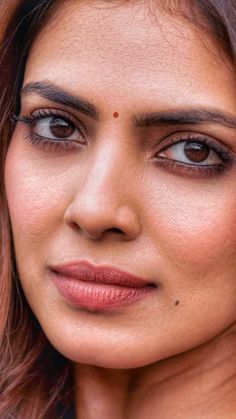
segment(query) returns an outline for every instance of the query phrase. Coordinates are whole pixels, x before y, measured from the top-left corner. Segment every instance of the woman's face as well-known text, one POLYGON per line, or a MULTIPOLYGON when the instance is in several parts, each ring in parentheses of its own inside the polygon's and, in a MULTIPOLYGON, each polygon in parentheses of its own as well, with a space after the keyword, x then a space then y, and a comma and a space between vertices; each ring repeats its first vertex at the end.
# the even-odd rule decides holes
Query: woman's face
POLYGON ((20 280, 29 303, 50 341, 65 356, 77 362, 115 368, 139 367, 195 347, 221 333, 235 322, 236 316, 236 101, 235 82, 226 59, 217 46, 181 17, 170 16, 158 9, 157 19, 143 2, 115 4, 70 1, 60 7, 37 38, 28 58, 23 85, 21 114, 10 144, 5 169, 6 188, 20 280), (140 292, 139 283, 122 284, 128 277, 123 271, 144 279, 144 287, 140 292), (120 276, 122 282, 117 285, 94 283, 97 278, 101 283, 120 276))

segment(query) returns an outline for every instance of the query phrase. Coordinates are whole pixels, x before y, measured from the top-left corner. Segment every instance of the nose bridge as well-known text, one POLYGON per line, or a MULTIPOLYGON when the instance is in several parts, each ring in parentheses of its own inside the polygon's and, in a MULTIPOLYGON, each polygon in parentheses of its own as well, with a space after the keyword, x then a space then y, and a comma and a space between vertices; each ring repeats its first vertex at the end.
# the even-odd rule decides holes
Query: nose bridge
POLYGON ((122 233, 123 236, 130 238, 135 236, 139 229, 138 215, 132 197, 132 188, 129 183, 132 176, 132 165, 129 164, 124 147, 115 144, 105 140, 102 145, 96 146, 89 156, 85 175, 83 181, 77 189, 72 203, 66 212, 66 222, 76 224, 85 234, 91 238, 100 238, 104 233, 109 231, 122 233))
POLYGON ((125 180, 129 177, 127 163, 124 154, 120 148, 106 142, 102 147, 95 151, 92 157, 92 160, 89 166, 89 171, 87 172, 83 186, 84 190, 92 192, 94 194, 88 193, 91 199, 96 197, 96 202, 99 203, 99 198, 103 197, 103 206, 106 201, 108 204, 111 198, 114 204, 120 200, 122 201, 122 195, 125 196, 125 180))

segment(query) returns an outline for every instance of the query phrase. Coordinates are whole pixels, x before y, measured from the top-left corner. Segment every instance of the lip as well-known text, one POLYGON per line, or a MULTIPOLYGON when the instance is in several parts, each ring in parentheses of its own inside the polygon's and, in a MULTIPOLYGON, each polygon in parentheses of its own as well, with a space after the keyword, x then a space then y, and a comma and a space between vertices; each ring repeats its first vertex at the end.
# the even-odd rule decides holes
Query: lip
POLYGON ((145 278, 139 277, 116 268, 115 267, 94 265, 86 261, 75 262, 52 266, 50 268, 50 272, 53 280, 59 292, 67 300, 76 306, 93 311, 103 311, 110 310, 132 304, 148 296, 150 292, 155 290, 156 286, 145 278))

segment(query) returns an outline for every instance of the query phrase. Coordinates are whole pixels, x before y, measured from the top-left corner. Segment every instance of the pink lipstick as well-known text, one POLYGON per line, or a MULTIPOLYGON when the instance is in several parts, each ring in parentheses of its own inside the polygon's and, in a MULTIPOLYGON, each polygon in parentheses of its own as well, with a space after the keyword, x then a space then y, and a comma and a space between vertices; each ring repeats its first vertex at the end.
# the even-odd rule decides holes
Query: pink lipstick
POLYGON ((148 296, 150 292, 155 290, 156 286, 143 278, 135 276, 115 268, 107 266, 101 266, 93 265, 85 261, 58 265, 50 267, 53 280, 61 295, 71 303, 79 307, 94 311, 105 311, 115 309, 122 306, 129 305, 148 296))

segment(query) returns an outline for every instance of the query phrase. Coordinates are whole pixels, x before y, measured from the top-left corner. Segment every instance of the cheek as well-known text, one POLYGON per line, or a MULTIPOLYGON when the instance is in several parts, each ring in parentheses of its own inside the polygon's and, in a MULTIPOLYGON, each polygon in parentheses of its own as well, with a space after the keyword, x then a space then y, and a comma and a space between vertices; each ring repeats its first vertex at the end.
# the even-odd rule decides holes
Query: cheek
POLYGON ((16 252, 24 253, 24 251, 31 252, 36 249, 39 251, 41 246, 45 246, 47 239, 62 221, 67 202, 70 198, 70 189, 68 185, 66 173, 62 177, 62 171, 55 172, 49 162, 47 165, 36 158, 27 158, 27 151, 23 157, 21 150, 16 145, 12 144, 9 149, 6 162, 5 171, 5 181, 7 198, 12 226, 16 252))
MULTIPOLYGON (((234 192, 236 186, 235 182, 230 177, 222 179, 218 178, 211 181, 180 181, 177 177, 170 182, 166 181, 165 186, 158 194, 158 199, 152 200, 152 214, 148 210, 148 216, 152 221, 152 228, 150 232, 151 237, 162 257, 168 262, 170 267, 195 276, 202 272, 212 271, 212 269, 227 267, 227 270, 231 269, 229 263, 236 258, 236 195, 234 192)), ((236 270, 233 265, 232 269, 236 270)))

